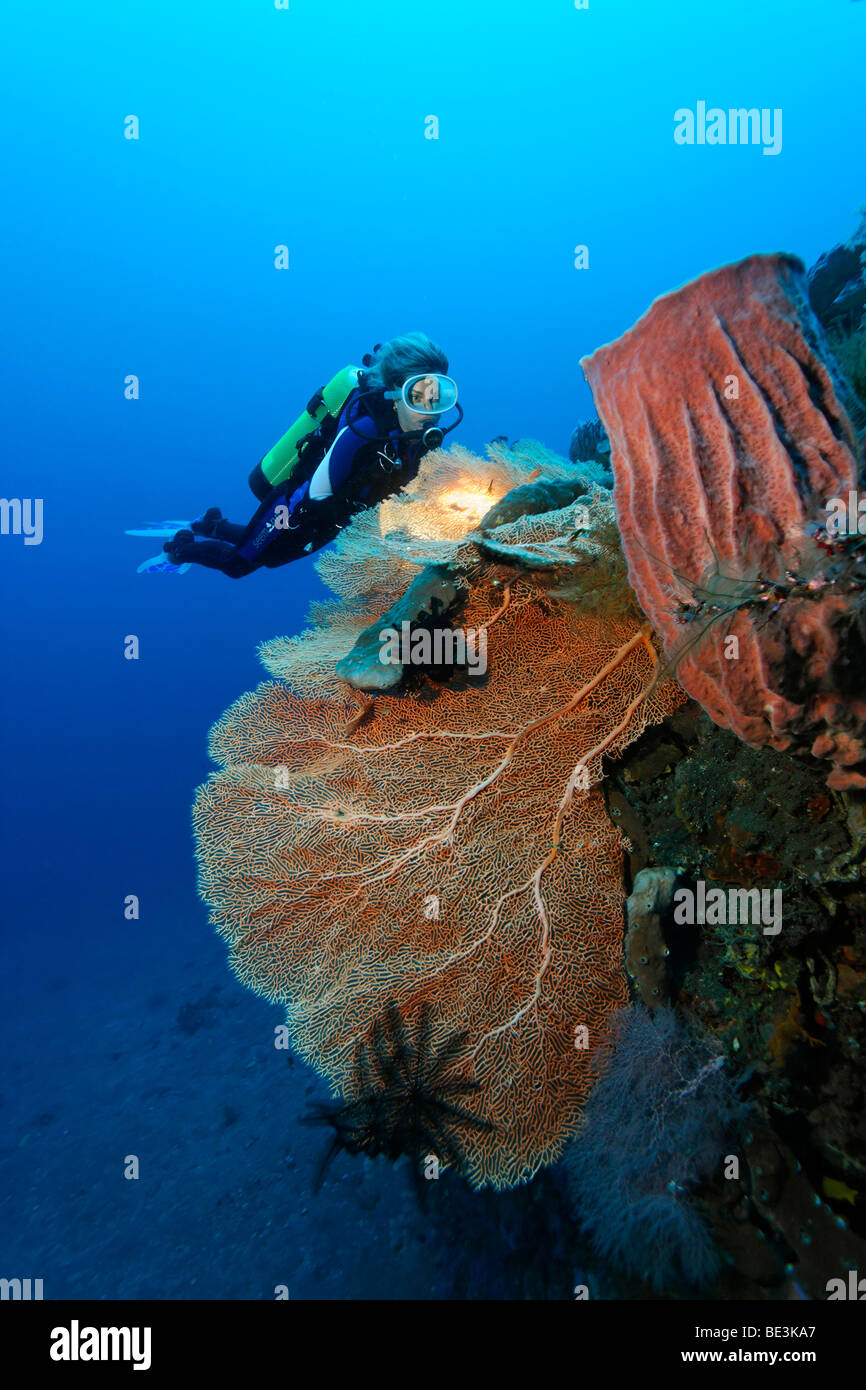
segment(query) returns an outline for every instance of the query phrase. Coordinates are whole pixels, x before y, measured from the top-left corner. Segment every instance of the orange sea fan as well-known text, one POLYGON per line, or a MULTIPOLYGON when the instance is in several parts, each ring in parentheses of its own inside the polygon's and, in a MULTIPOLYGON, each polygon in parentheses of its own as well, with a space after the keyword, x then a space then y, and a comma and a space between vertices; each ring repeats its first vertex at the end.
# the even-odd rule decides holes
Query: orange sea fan
POLYGON ((354 1051, 391 999, 410 1022, 427 1006, 436 1042, 467 1029, 469 1070, 482 1087, 472 1106, 494 1129, 460 1131, 461 1169, 473 1184, 504 1187, 526 1179, 561 1153, 591 1083, 580 1028, 593 1046, 609 1012, 627 998, 622 962, 622 856, 619 831, 609 823, 598 787, 603 752, 617 753, 684 698, 674 682, 652 684, 657 656, 648 629, 627 601, 619 615, 602 617, 594 606, 552 598, 527 571, 514 571, 503 589, 503 568, 479 563, 468 580, 463 625, 488 629, 488 670, 484 681, 424 682, 368 700, 337 679, 321 645, 311 661, 284 660, 286 642, 268 644, 268 664, 286 675, 241 698, 213 728, 210 752, 221 767, 199 791, 194 812, 202 891, 241 982, 284 1007, 296 1050, 345 1095, 351 1088, 354 1051))

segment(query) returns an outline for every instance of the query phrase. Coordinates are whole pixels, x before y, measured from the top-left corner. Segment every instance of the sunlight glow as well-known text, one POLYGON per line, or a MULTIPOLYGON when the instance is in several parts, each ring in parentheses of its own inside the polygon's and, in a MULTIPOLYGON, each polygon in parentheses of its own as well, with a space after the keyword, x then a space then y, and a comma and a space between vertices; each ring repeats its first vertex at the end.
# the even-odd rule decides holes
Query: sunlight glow
POLYGON ((462 490, 454 489, 442 494, 440 501, 442 506, 460 511, 466 514, 468 518, 477 521, 493 506, 497 499, 495 495, 486 490, 462 490))

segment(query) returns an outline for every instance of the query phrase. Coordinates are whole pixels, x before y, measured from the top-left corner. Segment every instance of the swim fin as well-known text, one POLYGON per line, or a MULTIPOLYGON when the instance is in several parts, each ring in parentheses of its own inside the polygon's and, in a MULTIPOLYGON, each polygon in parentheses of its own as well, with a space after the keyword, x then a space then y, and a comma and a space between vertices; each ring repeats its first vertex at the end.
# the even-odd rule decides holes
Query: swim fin
POLYGON ((158 539, 169 539, 175 535, 178 530, 189 528, 190 524, 187 520, 170 520, 154 523, 150 523, 141 528, 125 530, 124 535, 135 537, 150 537, 158 539))
POLYGON ((148 560, 143 561, 137 568, 137 573, 146 574, 156 573, 175 574, 183 574, 191 568, 191 564, 187 562, 179 566, 172 563, 164 551, 148 560))

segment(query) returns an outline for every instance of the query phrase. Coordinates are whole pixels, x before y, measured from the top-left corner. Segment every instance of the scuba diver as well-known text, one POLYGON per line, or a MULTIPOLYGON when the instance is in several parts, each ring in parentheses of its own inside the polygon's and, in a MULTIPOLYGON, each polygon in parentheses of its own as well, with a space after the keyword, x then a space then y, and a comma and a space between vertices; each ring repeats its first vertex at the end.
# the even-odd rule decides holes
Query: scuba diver
POLYGON ((241 578, 260 568, 281 566, 322 547, 357 513, 399 491, 416 476, 423 455, 438 446, 463 417, 454 381, 448 375, 448 357, 423 333, 412 333, 376 346, 360 368, 346 367, 314 395, 303 414, 252 471, 248 483, 261 504, 247 525, 229 522, 215 506, 173 535, 163 546, 171 566, 201 565, 221 571, 230 578, 241 578), (440 415, 453 408, 459 411, 455 422, 447 427, 439 426, 440 415))

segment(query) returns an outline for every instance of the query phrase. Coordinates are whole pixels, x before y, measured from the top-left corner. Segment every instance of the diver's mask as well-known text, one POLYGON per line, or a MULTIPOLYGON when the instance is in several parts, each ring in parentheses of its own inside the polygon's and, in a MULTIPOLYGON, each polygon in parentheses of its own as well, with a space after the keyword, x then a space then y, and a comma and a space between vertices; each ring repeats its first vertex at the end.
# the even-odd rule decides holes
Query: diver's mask
POLYGON ((419 373, 407 378, 399 390, 384 391, 384 399, 401 401, 407 410, 418 417, 426 417, 425 423, 419 428, 402 432, 409 437, 419 437, 426 448, 440 447, 446 434, 458 425, 463 417, 462 407, 457 404, 458 393, 456 383, 448 376, 437 373, 419 373), (443 428, 438 423, 441 415, 452 408, 458 409, 458 417, 451 425, 443 428))
MULTIPOLYGON (((399 390, 389 390, 382 393, 384 399, 402 402, 406 409, 426 421, 421 427, 413 430, 401 430, 402 438, 419 439, 427 449, 440 447, 446 434, 455 428, 463 418, 463 409, 457 402, 457 386, 451 378, 439 373, 419 373, 408 378, 399 390), (438 423, 441 414, 453 408, 458 412, 456 421, 444 428, 438 423)), ((362 410, 365 398, 377 395, 376 391, 363 391, 346 408, 344 419, 349 429, 367 442, 385 442, 391 437, 387 433, 373 441, 354 426, 362 410)))

